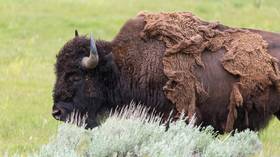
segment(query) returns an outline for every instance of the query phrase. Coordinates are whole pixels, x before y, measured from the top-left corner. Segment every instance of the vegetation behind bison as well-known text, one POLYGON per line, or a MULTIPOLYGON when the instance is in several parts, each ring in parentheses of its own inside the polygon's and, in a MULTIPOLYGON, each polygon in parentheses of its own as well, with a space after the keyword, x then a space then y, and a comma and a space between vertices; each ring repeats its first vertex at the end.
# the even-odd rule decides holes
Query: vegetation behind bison
MULTIPOLYGON (((90 39, 84 36, 79 36, 77 32, 74 38, 65 44, 57 56, 56 69, 56 81, 53 94, 54 105, 53 108, 53 115, 56 119, 66 121, 71 112, 79 112, 82 116, 87 114, 87 127, 91 128, 98 125, 96 119, 97 115, 105 111, 115 108, 119 105, 124 104, 129 104, 131 100, 141 103, 153 109, 164 117, 169 116, 170 112, 173 111, 171 116, 175 117, 182 111, 174 99, 184 99, 190 97, 200 91, 196 88, 190 92, 184 92, 179 90, 180 97, 175 97, 172 101, 164 88, 169 81, 169 87, 177 87, 177 81, 170 81, 170 76, 167 76, 163 62, 168 46, 161 38, 152 37, 143 37, 143 31, 146 27, 147 22, 143 16, 138 16, 126 23, 115 38, 110 42, 100 40, 95 42, 92 35, 90 39)), ((223 48, 219 48, 213 54, 209 48, 205 47, 200 56, 205 66, 202 69, 195 64, 190 66, 192 71, 199 80, 200 86, 204 89, 207 96, 203 97, 196 95, 196 99, 191 99, 194 105, 193 110, 197 118, 197 123, 203 125, 212 125, 216 130, 221 132, 228 131, 235 129, 243 130, 247 128, 254 130, 258 130, 262 128, 266 125, 273 115, 280 117, 280 105, 278 101, 279 94, 278 90, 277 81, 278 73, 276 73, 273 80, 263 89, 258 89, 257 94, 248 94, 240 93, 242 100, 242 105, 233 106, 229 105, 231 101, 233 85, 241 80, 241 76, 234 75, 226 70, 222 65, 222 59, 227 50, 223 48), (232 129, 227 127, 231 113, 234 120, 232 122, 232 129)), ((259 34, 268 44, 267 49, 269 54, 276 58, 280 59, 280 35, 276 33, 272 33, 263 31, 251 30, 249 31, 259 34)), ((229 28, 218 24, 215 29, 227 29, 229 28)), ((187 85, 179 88, 189 87, 191 85, 187 85)), ((185 104, 189 108, 189 104, 185 104)))

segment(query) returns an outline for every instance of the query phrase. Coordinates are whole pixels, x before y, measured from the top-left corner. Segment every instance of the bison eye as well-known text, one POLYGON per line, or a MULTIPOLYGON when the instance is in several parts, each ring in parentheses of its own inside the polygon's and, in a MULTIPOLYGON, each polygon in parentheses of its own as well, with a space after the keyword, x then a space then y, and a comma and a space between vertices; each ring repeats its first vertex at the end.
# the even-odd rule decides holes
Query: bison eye
POLYGON ((65 80, 65 81, 69 82, 67 81, 72 82, 77 82, 81 80, 82 80, 82 75, 81 77, 80 73, 74 72, 69 72, 67 73, 66 73, 64 78, 65 80))
POLYGON ((72 76, 71 76, 69 80, 72 82, 76 82, 81 80, 81 77, 79 76, 74 75, 72 76))

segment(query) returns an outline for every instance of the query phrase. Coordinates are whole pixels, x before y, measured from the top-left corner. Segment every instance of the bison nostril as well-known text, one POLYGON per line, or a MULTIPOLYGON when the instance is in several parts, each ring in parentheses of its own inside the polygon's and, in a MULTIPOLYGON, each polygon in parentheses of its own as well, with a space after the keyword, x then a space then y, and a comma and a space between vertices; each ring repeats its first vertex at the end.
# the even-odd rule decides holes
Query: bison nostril
POLYGON ((55 110, 54 109, 52 113, 53 117, 57 120, 60 120, 62 114, 61 110, 57 109, 56 109, 55 110))

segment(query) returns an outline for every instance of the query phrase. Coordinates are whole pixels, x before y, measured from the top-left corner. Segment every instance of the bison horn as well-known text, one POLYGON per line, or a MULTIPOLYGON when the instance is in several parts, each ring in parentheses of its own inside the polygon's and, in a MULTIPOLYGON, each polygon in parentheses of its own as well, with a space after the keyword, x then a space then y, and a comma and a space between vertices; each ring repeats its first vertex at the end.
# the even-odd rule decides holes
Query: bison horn
POLYGON ((90 40, 90 53, 89 57, 84 57, 82 60, 82 66, 88 69, 92 69, 96 67, 98 63, 99 59, 98 53, 94 39, 91 33, 90 40))
POLYGON ((79 35, 78 30, 75 30, 75 37, 78 37, 79 35))

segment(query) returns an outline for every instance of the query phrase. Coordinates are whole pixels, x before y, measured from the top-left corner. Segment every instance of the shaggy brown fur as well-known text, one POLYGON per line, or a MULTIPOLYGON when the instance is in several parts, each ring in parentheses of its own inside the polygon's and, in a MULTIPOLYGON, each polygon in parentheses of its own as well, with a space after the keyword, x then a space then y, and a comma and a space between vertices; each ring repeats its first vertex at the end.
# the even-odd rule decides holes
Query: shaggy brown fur
MULTIPOLYGON (((261 80, 270 80, 268 84, 261 84, 259 88, 254 88, 257 84, 251 87, 259 90, 251 92, 245 96, 246 92, 237 83, 242 83, 242 76, 233 75, 230 70, 225 69, 236 59, 222 61, 228 52, 224 44, 216 45, 212 47, 203 44, 206 40, 203 32, 199 36, 195 33, 182 43, 180 38, 170 37, 170 46, 168 47, 164 40, 154 36, 145 35, 148 26, 143 16, 138 16, 126 23, 112 42, 97 41, 96 45, 100 56, 100 61, 96 68, 91 70, 82 68, 80 64, 82 58, 89 55, 89 38, 78 36, 66 43, 60 52, 57 58, 56 69, 56 74, 57 78, 54 90, 54 109, 61 109, 63 114, 61 120, 69 113, 74 110, 84 113, 88 112, 89 118, 87 119, 88 127, 92 127, 96 126, 96 115, 105 109, 111 109, 122 104, 128 104, 133 100, 148 106, 168 117, 170 111, 175 110, 174 114, 187 106, 187 111, 192 111, 189 113, 195 113, 198 119, 197 123, 202 123, 203 126, 212 125, 215 129, 221 133, 232 129, 226 126, 229 113, 233 111, 237 114, 233 121, 233 129, 237 129, 242 130, 248 128, 254 130, 258 130, 262 128, 266 125, 273 114, 279 117, 280 107, 280 102, 277 100, 280 95, 276 88, 272 84, 277 84, 277 78, 272 75, 268 78, 262 76, 258 79, 252 81, 257 83, 261 80), (242 105, 230 105, 230 99, 241 100, 242 97, 242 105), (174 89, 180 89, 187 92, 182 92, 177 95, 168 94, 174 89), (182 66, 178 65, 176 59, 187 61, 182 66), (172 72, 172 68, 182 69, 178 72, 172 72), (187 82, 178 88, 179 81, 187 82), (182 44, 173 47, 171 46, 177 42, 182 44), (187 102, 179 105, 173 102, 187 102), (168 72, 165 67, 167 65, 171 68, 168 72), (192 55, 194 59, 186 57, 186 55, 192 55), (172 79, 173 75, 181 79, 172 79), (183 53, 176 53, 183 48, 183 53), (201 52, 193 55, 192 52, 201 52), (169 99, 172 95, 174 99, 169 99), (233 106, 233 110, 229 108, 233 106)), ((251 31, 249 32, 254 32, 261 35, 268 44, 268 53, 280 60, 280 35, 278 34, 261 31, 251 31)), ((224 26, 202 22, 207 28, 211 27, 221 32, 229 28, 224 26)), ((243 71, 238 68, 241 74, 249 71, 243 71)), ((267 64, 268 69, 272 67, 267 64)), ((251 89, 245 85, 246 89, 251 89)))
POLYGON ((279 86, 279 75, 277 59, 268 54, 267 49, 267 44, 260 35, 245 30, 221 27, 218 23, 210 23, 201 20, 190 13, 183 12, 181 13, 160 13, 156 14, 142 13, 138 16, 143 16, 146 23, 144 30, 144 34, 145 38, 155 38, 164 42, 166 47, 165 55, 163 59, 164 69, 164 73, 169 79, 164 88, 165 93, 167 97, 176 107, 180 111, 185 110, 190 118, 195 114, 201 113, 197 108, 198 98, 204 99, 207 95, 201 83, 195 74, 195 66, 205 66, 201 59, 201 54, 207 49, 212 53, 216 52, 222 48, 226 50, 221 62, 225 70, 239 78, 237 82, 232 84, 232 90, 229 99, 230 101, 228 106, 229 110, 225 130, 230 132, 233 128, 234 122, 237 117, 237 107, 242 107, 246 108, 245 113, 245 122, 248 126, 248 109, 243 104, 243 99, 249 96, 253 96, 260 92, 263 93, 265 88, 272 86, 279 86))

